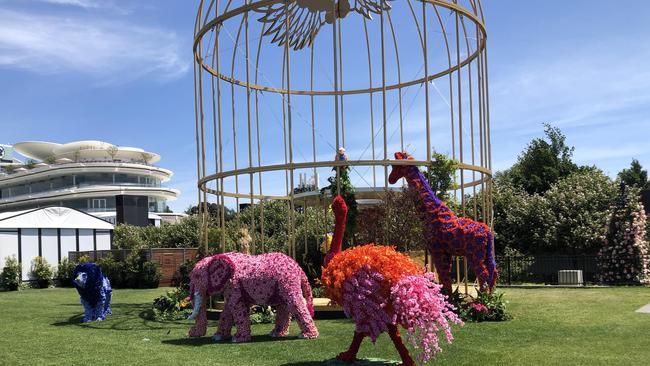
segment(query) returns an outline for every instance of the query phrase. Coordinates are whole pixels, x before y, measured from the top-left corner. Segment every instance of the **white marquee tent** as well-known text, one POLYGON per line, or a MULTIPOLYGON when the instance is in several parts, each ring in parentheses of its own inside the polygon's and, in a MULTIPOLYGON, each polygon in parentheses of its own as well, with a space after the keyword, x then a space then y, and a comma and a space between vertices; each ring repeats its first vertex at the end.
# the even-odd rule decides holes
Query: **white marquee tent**
POLYGON ((0 269, 4 268, 6 256, 15 256, 22 265, 22 280, 29 280, 32 260, 38 256, 42 256, 52 265, 56 267, 62 258, 67 257, 69 251, 111 250, 113 225, 105 221, 83 212, 74 209, 61 207, 47 207, 30 210, 0 213, 0 269))

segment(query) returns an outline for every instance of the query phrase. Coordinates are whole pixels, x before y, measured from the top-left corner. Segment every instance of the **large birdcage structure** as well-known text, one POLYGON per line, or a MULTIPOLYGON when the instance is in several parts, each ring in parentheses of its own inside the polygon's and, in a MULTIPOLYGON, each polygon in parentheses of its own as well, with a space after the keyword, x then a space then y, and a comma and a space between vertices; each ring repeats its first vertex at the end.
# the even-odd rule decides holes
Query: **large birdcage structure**
MULTIPOLYGON (((473 210, 479 220, 490 223, 492 214, 490 207, 491 163, 487 39, 481 0, 212 0, 200 2, 196 18, 193 44, 196 111, 196 151, 199 211, 205 216, 207 203, 212 202, 239 209, 245 205, 255 205, 264 200, 286 200, 293 216, 297 205, 319 204, 319 190, 333 171, 347 165, 358 196, 366 200, 379 199, 390 186, 387 178, 391 165, 414 164, 425 167, 430 163, 433 149, 459 161, 456 195, 464 212, 467 199, 481 191, 482 210, 473 210), (416 160, 406 161, 392 159, 395 151, 408 151, 416 160), (335 157, 341 146, 345 148, 346 161, 335 157)), ((292 223, 294 218, 289 217, 289 254, 296 257, 292 223)), ((251 243, 254 252, 264 251, 263 243, 251 243)), ((201 241, 207 248, 207 236, 204 232, 201 241)), ((263 218, 259 218, 256 225, 263 225, 263 218)), ((256 221, 247 224, 254 229, 256 221)), ((224 225, 222 210, 220 225, 224 225)))

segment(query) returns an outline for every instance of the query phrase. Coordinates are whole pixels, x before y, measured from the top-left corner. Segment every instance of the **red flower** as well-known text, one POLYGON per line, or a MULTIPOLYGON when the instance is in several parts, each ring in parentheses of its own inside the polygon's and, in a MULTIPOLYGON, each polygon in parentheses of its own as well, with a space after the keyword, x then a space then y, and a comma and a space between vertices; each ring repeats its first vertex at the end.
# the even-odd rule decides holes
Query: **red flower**
POLYGON ((478 303, 473 303, 471 305, 473 309, 479 312, 487 312, 488 310, 488 309, 485 305, 478 303))

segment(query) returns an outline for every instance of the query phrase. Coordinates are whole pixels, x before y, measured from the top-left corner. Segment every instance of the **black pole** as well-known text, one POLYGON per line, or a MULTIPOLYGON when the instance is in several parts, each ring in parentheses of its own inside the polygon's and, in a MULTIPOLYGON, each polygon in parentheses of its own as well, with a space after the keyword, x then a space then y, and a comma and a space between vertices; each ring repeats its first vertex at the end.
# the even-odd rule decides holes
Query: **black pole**
POLYGON ((37 232, 38 232, 38 256, 41 257, 42 257, 42 230, 40 227, 37 232))
POLYGON ((61 257, 61 250, 62 252, 61 245, 61 229, 59 228, 57 228, 57 243, 58 263, 60 263, 62 258, 61 257))
MULTIPOLYGON (((22 268, 22 229, 20 228, 18 228, 17 236, 18 242, 18 261, 21 265, 22 268)), ((21 280, 22 278, 22 272, 21 274, 21 280)))
POLYGON ((97 261, 97 236, 96 229, 93 229, 93 253, 94 261, 97 261))

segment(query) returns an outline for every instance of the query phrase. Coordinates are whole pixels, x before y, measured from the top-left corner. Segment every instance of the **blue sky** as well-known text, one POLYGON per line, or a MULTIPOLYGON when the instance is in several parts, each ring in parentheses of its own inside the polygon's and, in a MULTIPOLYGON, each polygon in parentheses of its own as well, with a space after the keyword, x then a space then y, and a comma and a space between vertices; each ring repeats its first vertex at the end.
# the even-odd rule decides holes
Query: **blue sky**
MULTIPOLYGON (((90 0, 0 0, 0 144, 29 140, 42 140, 62 143, 82 139, 98 139, 125 146, 137 146, 163 155, 159 165, 173 170, 175 174, 169 186, 182 190, 182 196, 169 204, 174 210, 182 210, 196 201, 196 174, 194 136, 194 101, 191 45, 197 1, 170 1, 144 0, 131 2, 90 0)), ((596 165, 612 177, 635 157, 645 166, 650 166, 650 124, 650 72, 647 66, 650 55, 650 24, 647 20, 650 4, 646 1, 627 1, 619 9, 614 2, 580 0, 531 2, 510 0, 484 1, 488 34, 493 160, 493 165, 497 170, 509 167, 531 139, 542 135, 542 123, 549 122, 561 128, 570 144, 576 147, 574 158, 578 163, 596 165)))

